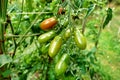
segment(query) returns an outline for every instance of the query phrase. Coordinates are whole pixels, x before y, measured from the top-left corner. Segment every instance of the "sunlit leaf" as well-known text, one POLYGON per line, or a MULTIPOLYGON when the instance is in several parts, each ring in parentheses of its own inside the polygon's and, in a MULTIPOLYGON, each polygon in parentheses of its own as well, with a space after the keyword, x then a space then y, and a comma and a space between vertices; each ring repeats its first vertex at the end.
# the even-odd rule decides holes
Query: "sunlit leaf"
POLYGON ((12 62, 12 58, 10 56, 3 54, 1 55, 0 56, 0 67, 1 67, 8 63, 12 62))
POLYGON ((33 43, 32 41, 32 44, 28 46, 24 49, 23 54, 24 55, 30 54, 37 49, 37 45, 39 45, 39 43, 34 41, 33 43))

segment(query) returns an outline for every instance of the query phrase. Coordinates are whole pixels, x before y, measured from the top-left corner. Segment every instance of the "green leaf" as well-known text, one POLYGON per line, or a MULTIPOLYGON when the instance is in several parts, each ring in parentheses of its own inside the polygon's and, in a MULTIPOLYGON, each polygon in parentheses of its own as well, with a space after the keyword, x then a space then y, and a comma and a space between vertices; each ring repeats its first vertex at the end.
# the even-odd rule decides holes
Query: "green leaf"
POLYGON ((27 46, 24 50, 22 54, 25 55, 30 54, 37 49, 37 45, 38 47, 39 45, 38 41, 34 41, 33 43, 32 41, 32 44, 27 46))
POLYGON ((31 12, 33 9, 33 5, 34 1, 32 0, 26 0, 26 7, 28 12, 31 12))
POLYGON ((81 0, 75 0, 75 4, 77 8, 81 7, 83 3, 83 1, 81 0))
POLYGON ((90 7, 89 5, 87 13, 85 17, 87 17, 92 13, 95 8, 95 4, 90 4, 90 7))
POLYGON ((1 55, 0 56, 0 67, 1 67, 8 63, 12 62, 12 58, 10 56, 3 54, 1 55))
POLYGON ((11 74, 11 70, 6 70, 6 71, 2 73, 3 77, 7 77, 11 74))
POLYGON ((94 47, 88 52, 87 57, 90 57, 94 55, 97 50, 96 47, 94 47))
POLYGON ((105 27, 109 22, 112 18, 112 10, 113 9, 109 8, 108 7, 107 14, 106 18, 103 24, 103 30, 105 27))

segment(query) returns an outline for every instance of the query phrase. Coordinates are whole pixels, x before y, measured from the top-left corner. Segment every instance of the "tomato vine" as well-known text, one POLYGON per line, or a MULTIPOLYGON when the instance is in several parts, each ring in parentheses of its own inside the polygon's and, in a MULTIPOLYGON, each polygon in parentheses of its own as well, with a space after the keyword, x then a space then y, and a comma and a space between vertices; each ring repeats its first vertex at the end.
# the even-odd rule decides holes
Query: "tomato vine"
MULTIPOLYGON (((107 1, 105 0, 95 1, 97 0, 41 0, 34 0, 32 4, 31 0, 28 3, 28 0, 24 1, 25 0, 19 1, 13 0, 10 4, 9 2, 8 10, 12 8, 14 9, 7 14, 11 17, 10 22, 10 26, 12 30, 9 29, 9 26, 7 26, 6 30, 6 42, 5 44, 6 50, 9 56, 8 61, 8 62, 2 64, 2 66, 0 63, 0 67, 6 65, 10 66, 6 69, 11 71, 8 75, 12 78, 10 79, 15 79, 15 75, 18 79, 23 80, 23 79, 28 80, 34 80, 32 79, 39 80, 54 80, 58 79, 65 80, 71 79, 69 80, 92 80, 95 78, 93 77, 98 78, 100 79, 104 77, 104 73, 103 75, 99 70, 99 62, 96 57, 97 48, 99 37, 102 31, 102 28, 106 26, 108 24, 112 17, 112 9, 108 7, 107 14, 104 8, 106 7, 105 5, 107 1), (90 41, 89 36, 95 32, 91 33, 93 30, 90 29, 91 25, 87 25, 88 23, 94 21, 92 20, 96 20, 96 24, 103 25, 96 29, 94 36, 95 40, 92 44, 96 45, 91 48, 89 48, 90 41), (106 19, 102 21, 100 20, 106 15, 106 19), (9 55, 9 52, 13 54, 13 57, 9 55), (16 3, 17 3, 13 8, 12 6, 16 3), (12 39, 14 40, 14 45, 12 40, 12 39), (101 24, 98 22, 102 22, 101 24), (7 35, 7 34, 11 34, 11 35, 7 35), (98 76, 100 77, 96 77, 96 75, 98 76), (7 36, 9 37, 8 39, 7 36)), ((0 73, 0 79, 3 79, 5 75, 0 73), (3 77, 1 78, 1 74, 3 77)), ((95 26, 91 24, 93 29, 94 27, 95 26)), ((3 56, 7 59, 7 56, 3 56)), ((1 40, 1 35, 0 38, 1 40)))

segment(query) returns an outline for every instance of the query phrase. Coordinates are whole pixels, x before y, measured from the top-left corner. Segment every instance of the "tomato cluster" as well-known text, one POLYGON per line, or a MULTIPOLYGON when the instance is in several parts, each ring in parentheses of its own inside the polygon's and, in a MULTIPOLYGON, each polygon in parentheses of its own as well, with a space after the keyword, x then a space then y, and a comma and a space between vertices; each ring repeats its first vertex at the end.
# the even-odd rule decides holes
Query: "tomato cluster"
MULTIPOLYGON (((54 17, 50 17, 52 18, 49 18, 40 23, 40 28, 43 30, 47 30, 47 32, 43 34, 41 34, 38 38, 39 43, 41 44, 46 43, 50 43, 46 45, 43 45, 42 49, 41 47, 41 52, 44 53, 48 53, 49 57, 53 59, 55 58, 55 57, 59 52, 61 48, 61 46, 66 42, 64 41, 68 41, 66 40, 71 37, 75 39, 74 40, 76 44, 76 45, 80 50, 84 50, 86 48, 87 42, 85 36, 83 36, 83 35, 80 31, 78 27, 68 27, 62 31, 59 35, 57 35, 57 31, 53 30, 55 26, 58 22, 56 18, 54 17), (53 39, 52 41, 50 40, 53 39)), ((61 74, 65 73, 66 70, 70 61, 70 54, 68 53, 64 53, 59 59, 58 61, 57 59, 57 62, 55 66, 55 72, 57 76, 61 75, 61 74)))

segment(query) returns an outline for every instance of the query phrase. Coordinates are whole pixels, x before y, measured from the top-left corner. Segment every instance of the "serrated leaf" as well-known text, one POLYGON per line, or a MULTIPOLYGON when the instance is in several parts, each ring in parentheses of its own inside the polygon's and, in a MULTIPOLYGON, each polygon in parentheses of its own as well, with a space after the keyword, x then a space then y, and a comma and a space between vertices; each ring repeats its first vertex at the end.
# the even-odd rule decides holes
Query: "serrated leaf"
POLYGON ((1 67, 8 63, 12 62, 12 58, 10 56, 3 54, 1 55, 0 56, 0 67, 1 67))
POLYGON ((112 10, 113 9, 109 8, 108 7, 107 14, 106 18, 103 24, 103 30, 105 27, 109 22, 112 18, 112 10))

